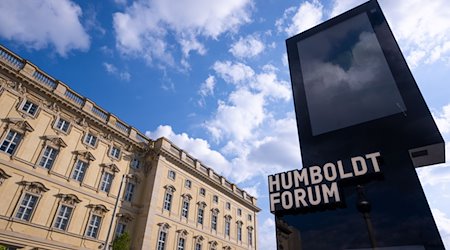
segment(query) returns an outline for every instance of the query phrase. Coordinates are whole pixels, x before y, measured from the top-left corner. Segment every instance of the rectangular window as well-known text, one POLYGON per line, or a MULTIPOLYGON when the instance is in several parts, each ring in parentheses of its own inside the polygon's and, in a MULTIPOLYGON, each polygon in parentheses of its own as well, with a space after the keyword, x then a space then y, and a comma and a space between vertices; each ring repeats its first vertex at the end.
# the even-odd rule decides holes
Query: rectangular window
POLYGON ((92 215, 86 232, 86 236, 94 238, 97 238, 102 218, 100 216, 96 215, 92 215))
POLYGON ((176 174, 174 171, 170 170, 169 170, 168 174, 168 178, 172 180, 175 180, 176 174))
POLYGON ((177 249, 178 250, 185 250, 185 238, 182 238, 180 237, 178 242, 177 249))
POLYGON ((22 134, 12 130, 10 130, 7 135, 5 139, 3 141, 1 146, 0 147, 0 151, 2 151, 8 154, 12 155, 15 151, 19 143, 22 138, 22 134))
POLYGON ((213 202, 217 204, 219 200, 218 196, 216 195, 214 195, 213 198, 213 202))
POLYGON ((135 188, 135 184, 133 183, 127 183, 126 190, 125 189, 124 199, 129 202, 133 201, 132 200, 132 199, 134 192, 135 188))
POLYGON ((252 221, 252 215, 248 214, 248 220, 251 221, 252 221))
POLYGON ((211 218, 211 227, 213 230, 217 230, 217 215, 213 214, 211 218))
POLYGON ((181 215, 183 216, 181 217, 188 218, 189 208, 189 201, 185 200, 183 202, 181 215))
POLYGON ((85 140, 84 142, 89 145, 93 147, 95 147, 97 142, 97 137, 90 133, 89 133, 85 136, 85 140))
POLYGON ((238 241, 242 241, 242 226, 240 225, 238 225, 237 232, 237 237, 238 241))
POLYGON ((33 195, 26 193, 23 198, 18 209, 15 217, 22 220, 29 221, 31 217, 33 211, 36 205, 38 200, 38 196, 33 195))
POLYGON ((57 155, 59 151, 53 147, 47 146, 45 149, 41 159, 38 165, 47 169, 51 169, 52 166, 57 155))
POLYGON ((166 192, 164 200, 164 203, 163 208, 166 210, 170 211, 171 207, 172 193, 168 192, 166 192))
POLYGON ((80 160, 79 159, 76 163, 74 170, 72 174, 72 179, 73 179, 77 181, 82 182, 84 178, 85 173, 87 169, 88 164, 87 163, 80 160))
POLYGON ((139 169, 140 165, 140 163, 138 159, 134 158, 133 159, 130 164, 132 168, 137 169, 139 169))
POLYGON ((239 207, 237 210, 237 215, 240 216, 242 215, 242 211, 239 207))
POLYGON ((250 246, 254 245, 253 244, 253 241, 252 232, 250 229, 248 232, 248 241, 250 246))
POLYGON ((225 224, 225 234, 226 236, 230 236, 230 221, 226 221, 225 224))
POLYGON ((229 210, 231 209, 231 205, 230 202, 226 202, 226 209, 229 210))
POLYGON ((126 226, 126 224, 122 223, 118 223, 116 229, 116 237, 117 237, 121 235, 125 232, 126 226))
POLYGON ((70 126, 70 122, 64 119, 60 118, 59 118, 55 126, 55 128, 59 130, 64 132, 68 132, 70 126))
POLYGON ((164 250, 165 248, 165 244, 167 233, 164 231, 160 231, 158 239, 157 250, 164 250))
POLYGON ((38 105, 37 105, 32 102, 27 100, 24 105, 23 104, 22 111, 23 111, 31 115, 32 116, 34 116, 36 114, 38 107, 38 105))
POLYGON ((200 243, 196 243, 195 248, 195 250, 201 250, 202 246, 200 243))
POLYGON ((207 191, 203 188, 200 188, 200 195, 205 196, 206 192, 207 191))
POLYGON ((55 220, 54 227, 55 228, 62 230, 66 230, 67 228, 68 223, 73 210, 73 208, 68 206, 62 205, 61 206, 55 220))
POLYGON ((204 212, 204 208, 203 207, 199 207, 198 210, 198 216, 197 220, 199 224, 203 225, 204 212))
POLYGON ((120 152, 121 152, 119 148, 115 147, 112 147, 110 153, 110 154, 113 158, 118 159, 120 158, 120 152))
POLYGON ((192 182, 190 180, 186 180, 185 183, 185 187, 190 189, 192 185, 192 182))
POLYGON ((104 172, 102 178, 101 184, 100 186, 100 190, 105 192, 109 192, 112 182, 113 178, 114 178, 113 174, 106 172, 104 172))

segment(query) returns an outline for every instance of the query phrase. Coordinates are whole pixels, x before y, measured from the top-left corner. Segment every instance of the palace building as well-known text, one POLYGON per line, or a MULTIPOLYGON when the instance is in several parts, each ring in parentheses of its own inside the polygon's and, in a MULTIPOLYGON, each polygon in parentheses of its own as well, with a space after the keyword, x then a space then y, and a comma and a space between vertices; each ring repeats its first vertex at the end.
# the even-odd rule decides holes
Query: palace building
POLYGON ((204 250, 257 249, 257 214, 260 210, 256 205, 256 198, 251 196, 165 138, 153 140, 88 99, 78 94, 64 83, 48 75, 37 67, 0 45, 0 244, 8 249, 108 249, 114 238, 127 231, 131 237, 131 249, 182 250, 204 250))

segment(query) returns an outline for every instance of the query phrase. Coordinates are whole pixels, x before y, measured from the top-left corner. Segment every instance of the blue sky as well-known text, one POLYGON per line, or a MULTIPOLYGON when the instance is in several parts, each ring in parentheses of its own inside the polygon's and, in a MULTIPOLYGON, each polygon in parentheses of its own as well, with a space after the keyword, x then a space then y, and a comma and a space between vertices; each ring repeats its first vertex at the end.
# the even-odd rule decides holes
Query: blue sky
MULTIPOLYGON (((0 2, 0 42, 7 47, 115 115, 144 132, 153 139, 164 136, 252 194, 257 196, 259 206, 263 209, 259 216, 260 249, 275 249, 274 219, 268 210, 266 175, 301 167, 301 162, 285 48, 285 39, 360 4, 362 0, 297 1, 255 0, 194 0, 186 1, 164 0, 145 0, 133 2, 125 0, 83 1, 59 0, 32 0, 26 1, 4 0, 0 2)), ((446 141, 447 163, 450 150, 450 8, 445 0, 401 0, 395 1, 379 0, 384 12, 423 94, 446 141)), ((450 249, 450 170, 449 163, 417 170, 446 247, 450 249)))

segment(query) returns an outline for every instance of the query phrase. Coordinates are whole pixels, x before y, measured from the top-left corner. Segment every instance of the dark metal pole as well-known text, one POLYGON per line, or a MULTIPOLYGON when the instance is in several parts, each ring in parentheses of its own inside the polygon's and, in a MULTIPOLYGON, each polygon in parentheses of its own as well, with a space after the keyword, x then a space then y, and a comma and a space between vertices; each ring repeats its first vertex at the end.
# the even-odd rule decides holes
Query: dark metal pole
POLYGON ((374 231, 370 217, 371 206, 369 202, 366 199, 364 192, 364 187, 360 185, 357 186, 358 198, 357 207, 358 211, 362 213, 366 224, 372 249, 376 249, 377 247, 374 231))
POLYGON ((120 198, 122 188, 124 180, 127 175, 123 174, 122 177, 115 203, 112 216, 108 230, 104 246, 104 250, 108 250, 109 246, 109 239, 113 225, 114 220, 116 216, 116 212, 120 198))

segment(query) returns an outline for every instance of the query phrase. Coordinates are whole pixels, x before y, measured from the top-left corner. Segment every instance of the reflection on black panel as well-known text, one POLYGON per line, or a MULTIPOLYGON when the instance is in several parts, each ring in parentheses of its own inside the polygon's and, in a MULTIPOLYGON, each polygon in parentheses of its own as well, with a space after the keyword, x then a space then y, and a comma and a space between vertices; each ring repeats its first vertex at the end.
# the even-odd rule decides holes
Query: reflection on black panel
POLYGON ((330 28, 298 42, 298 46, 301 68, 313 135, 317 135, 398 113, 405 112, 406 108, 396 84, 366 13, 362 13, 330 28))

